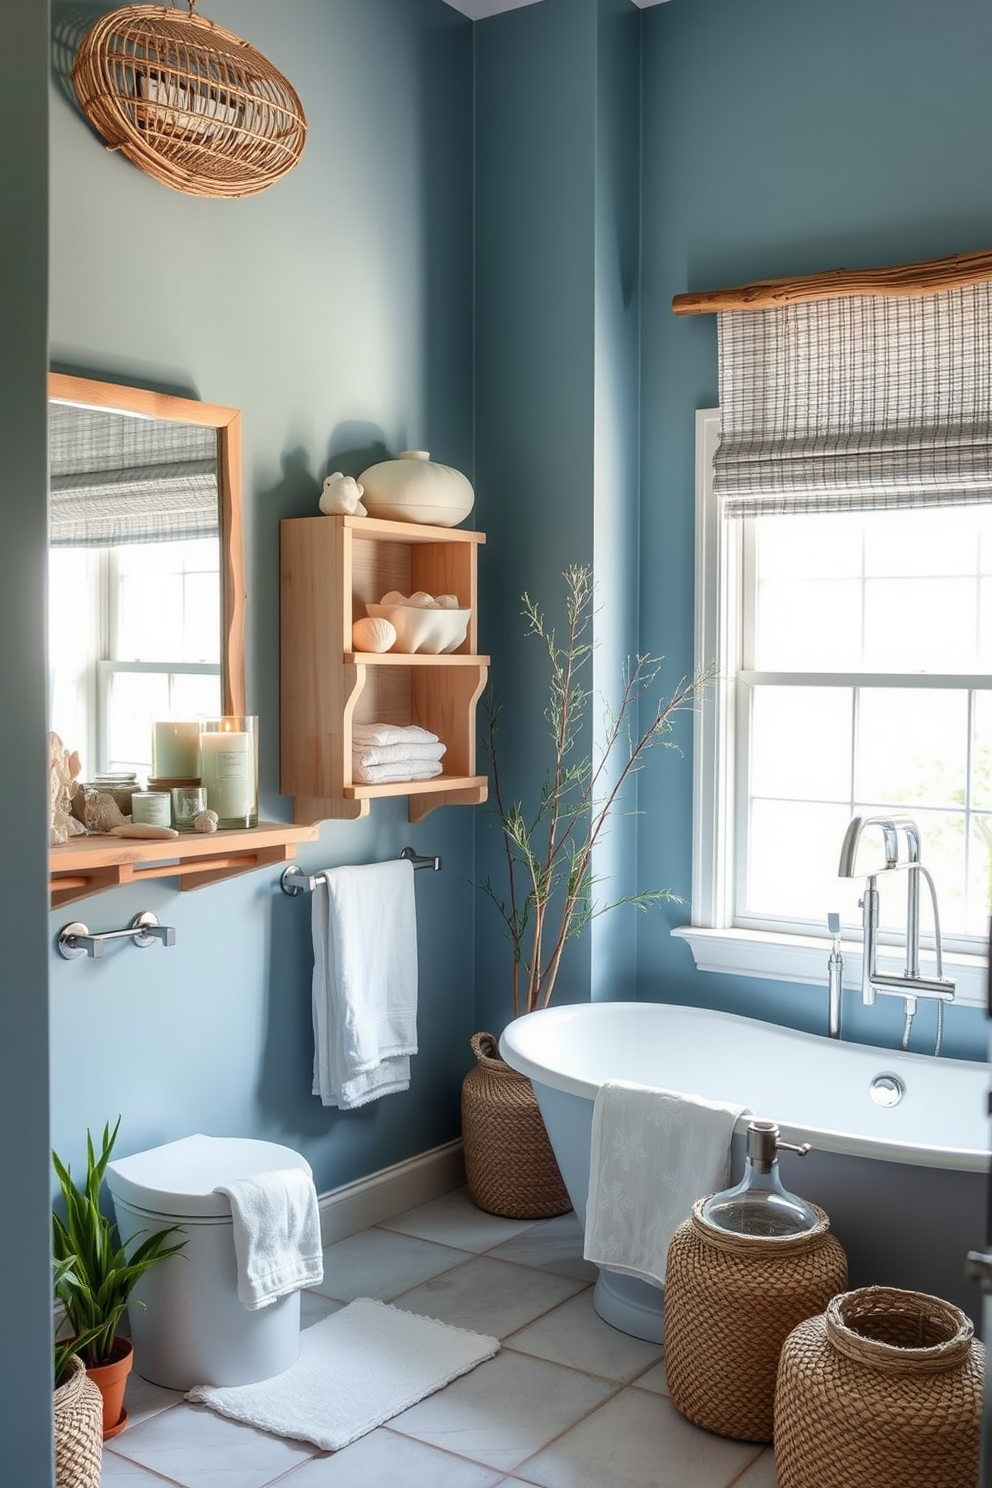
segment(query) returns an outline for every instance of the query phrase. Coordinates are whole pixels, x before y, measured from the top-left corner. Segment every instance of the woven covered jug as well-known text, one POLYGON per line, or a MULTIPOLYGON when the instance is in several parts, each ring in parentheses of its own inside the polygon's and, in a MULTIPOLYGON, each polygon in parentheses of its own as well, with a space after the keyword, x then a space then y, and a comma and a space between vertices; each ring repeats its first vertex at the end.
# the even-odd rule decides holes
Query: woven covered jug
POLYGON ((497 1039, 490 1033, 476 1033, 470 1043, 479 1064, 466 1075, 462 1086, 461 1111, 465 1166, 470 1199, 482 1210, 502 1217, 532 1219, 548 1218, 568 1212, 572 1207, 552 1149, 530 1080, 514 1070, 499 1057, 497 1039))
POLYGON ((807 1319, 792 1332, 782 1348, 775 1401, 775 1462, 780 1488, 946 1488, 976 1488, 979 1478, 983 1367, 983 1347, 974 1339, 972 1322, 954 1305, 924 1293, 870 1286, 834 1297, 823 1315, 807 1319))
POLYGON ((829 1232, 828 1216, 814 1205, 815 1226, 805 1234, 781 1236, 730 1234, 705 1221, 702 1212, 706 1199, 695 1202, 691 1217, 676 1230, 669 1247, 666 1267, 664 1336, 667 1380, 672 1401, 683 1415, 704 1429, 739 1440, 767 1442, 772 1440, 777 1368, 781 1346, 799 1321, 824 1308, 832 1296, 847 1286, 847 1262, 842 1246, 829 1232))
POLYGON ((68 1377, 54 1392, 55 1488, 97 1488, 101 1481, 103 1441, 103 1401, 99 1390, 89 1377, 79 1356, 72 1354, 68 1367, 68 1377))

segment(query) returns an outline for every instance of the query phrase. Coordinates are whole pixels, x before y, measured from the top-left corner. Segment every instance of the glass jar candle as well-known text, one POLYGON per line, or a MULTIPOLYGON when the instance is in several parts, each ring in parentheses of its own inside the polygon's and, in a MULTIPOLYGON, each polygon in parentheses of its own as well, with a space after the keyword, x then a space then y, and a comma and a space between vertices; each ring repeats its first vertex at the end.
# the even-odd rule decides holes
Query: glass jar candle
POLYGON ((171 800, 168 792, 146 791, 135 791, 131 799, 131 818, 133 823, 147 825, 171 827, 171 800))
POLYGON ((257 823, 257 785, 258 779, 257 742, 257 716, 232 716, 201 720, 199 744, 201 784, 206 793, 207 808, 217 813, 219 827, 223 829, 254 827, 257 823))

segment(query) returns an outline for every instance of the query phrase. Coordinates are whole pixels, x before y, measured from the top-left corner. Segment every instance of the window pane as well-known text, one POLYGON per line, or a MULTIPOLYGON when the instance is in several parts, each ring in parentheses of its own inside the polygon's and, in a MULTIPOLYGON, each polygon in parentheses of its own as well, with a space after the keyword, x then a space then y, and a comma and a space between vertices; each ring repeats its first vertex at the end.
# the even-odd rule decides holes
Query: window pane
POLYGON ((913 689, 859 689, 855 790, 860 798, 884 802, 888 808, 919 805, 960 807, 964 801, 967 735, 967 693, 946 689, 923 694, 913 689))
POLYGON ((752 708, 751 791, 756 796, 842 802, 846 809, 851 797, 851 764, 853 689, 834 688, 774 687, 758 686, 753 689, 752 708))
MULTIPOLYGON (((747 901, 742 912, 770 918, 789 917, 824 923, 828 912, 839 908, 837 869, 842 841, 850 818, 846 807, 805 802, 756 799, 751 801, 748 841, 747 901)), ((848 897, 856 897, 853 887, 848 897)))
POLYGON ((751 666, 758 671, 846 671, 862 669, 862 586, 860 580, 846 579, 797 580, 793 578, 759 580, 751 666))
POLYGON ((180 673, 172 676, 170 716, 185 719, 196 719, 202 716, 217 717, 222 713, 220 681, 219 675, 185 674, 180 673))
POLYGON ((992 905, 992 815, 976 814, 972 819, 972 832, 970 846, 968 897, 968 933, 984 937, 988 934, 990 909, 992 905))
POLYGON ((869 579, 865 585, 865 669, 893 672, 972 672, 977 664, 978 583, 974 575, 955 578, 869 579))
POLYGON ((980 536, 984 531, 992 540, 992 511, 976 505, 913 509, 904 512, 880 511, 864 515, 865 572, 879 576, 973 576, 977 573, 980 536))
POLYGON ((173 659, 191 663, 218 663, 220 655, 220 593, 217 575, 191 574, 186 577, 185 588, 184 640, 181 654, 173 659))
POLYGON ((756 534, 758 571, 762 579, 861 578, 863 515, 844 513, 762 517, 758 522, 756 534))
POLYGON ((989 692, 975 693, 973 709, 973 723, 971 779, 972 805, 977 810, 992 810, 992 696, 989 692))
POLYGON ((113 659, 132 661, 163 661, 179 659, 182 652, 182 615, 183 581, 181 575, 147 572, 140 575, 121 575, 118 591, 117 642, 113 659))
POLYGON ((169 717, 168 678, 167 674, 121 673, 111 673, 108 690, 108 759, 106 768, 113 770, 134 770, 140 775, 147 775, 151 769, 151 744, 153 719, 169 717))

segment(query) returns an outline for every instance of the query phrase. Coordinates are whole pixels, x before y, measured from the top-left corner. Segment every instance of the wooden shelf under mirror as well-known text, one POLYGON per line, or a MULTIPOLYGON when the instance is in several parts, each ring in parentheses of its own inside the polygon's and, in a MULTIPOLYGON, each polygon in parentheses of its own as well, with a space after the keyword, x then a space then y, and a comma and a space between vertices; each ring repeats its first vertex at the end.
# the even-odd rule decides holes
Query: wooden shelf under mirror
POLYGON ((317 827, 279 823, 260 823, 256 828, 203 834, 185 834, 170 840, 117 839, 105 836, 81 836, 49 849, 52 910, 107 890, 159 878, 178 878, 182 891, 199 888, 261 868, 291 861, 298 842, 317 840, 317 827))

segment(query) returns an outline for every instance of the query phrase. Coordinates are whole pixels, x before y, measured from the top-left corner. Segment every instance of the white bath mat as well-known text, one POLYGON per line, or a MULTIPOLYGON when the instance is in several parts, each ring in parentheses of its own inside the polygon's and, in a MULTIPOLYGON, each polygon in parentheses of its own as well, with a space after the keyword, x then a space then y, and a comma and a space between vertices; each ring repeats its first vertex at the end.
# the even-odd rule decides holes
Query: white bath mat
POLYGON ((364 1297, 302 1332, 299 1360, 282 1374, 254 1384, 230 1387, 196 1386, 184 1398, 204 1404, 220 1414, 277 1435, 305 1440, 327 1451, 340 1449, 498 1353, 499 1341, 364 1297))

